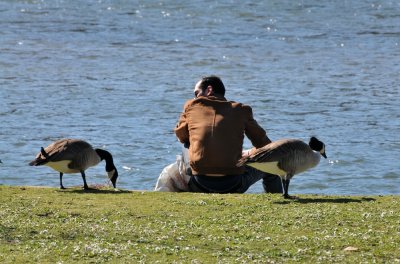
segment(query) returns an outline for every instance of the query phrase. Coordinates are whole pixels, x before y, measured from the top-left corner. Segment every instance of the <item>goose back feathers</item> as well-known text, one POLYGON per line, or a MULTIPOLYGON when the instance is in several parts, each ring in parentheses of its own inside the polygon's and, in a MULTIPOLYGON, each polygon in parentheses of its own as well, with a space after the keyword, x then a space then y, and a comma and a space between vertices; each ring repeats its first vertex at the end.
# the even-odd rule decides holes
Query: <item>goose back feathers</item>
POLYGON ((90 144, 84 141, 76 139, 62 139, 54 142, 39 152, 34 160, 30 162, 30 166, 35 166, 46 165, 52 168, 57 171, 65 173, 78 173, 82 170, 85 170, 90 167, 97 165, 101 161, 100 158, 90 144))

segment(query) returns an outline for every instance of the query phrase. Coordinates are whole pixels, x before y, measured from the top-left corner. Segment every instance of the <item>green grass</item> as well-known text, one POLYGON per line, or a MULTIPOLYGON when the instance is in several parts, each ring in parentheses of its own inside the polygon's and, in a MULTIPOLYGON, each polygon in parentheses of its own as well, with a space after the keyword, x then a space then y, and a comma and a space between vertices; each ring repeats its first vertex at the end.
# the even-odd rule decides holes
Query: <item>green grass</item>
POLYGON ((261 194, 239 194, 219 195, 184 193, 164 193, 115 190, 104 188, 86 191, 76 188, 62 190, 50 188, 0 186, 0 263, 161 263, 352 263, 400 263, 400 196, 323 196, 301 195, 299 200, 284 200, 281 195, 261 194))

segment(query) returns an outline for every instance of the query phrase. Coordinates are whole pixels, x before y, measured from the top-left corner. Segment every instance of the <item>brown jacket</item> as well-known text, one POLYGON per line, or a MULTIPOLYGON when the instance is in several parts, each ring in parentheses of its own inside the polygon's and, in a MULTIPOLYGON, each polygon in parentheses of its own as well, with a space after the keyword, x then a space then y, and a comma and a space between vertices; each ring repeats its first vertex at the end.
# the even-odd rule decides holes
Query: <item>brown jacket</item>
POLYGON ((209 96, 189 100, 185 103, 184 110, 174 131, 180 142, 190 144, 189 152, 191 169, 194 175, 219 174, 229 175, 240 174, 244 173, 244 168, 237 167, 236 164, 242 155, 242 147, 245 134, 250 140, 255 148, 259 148, 271 142, 267 136, 265 130, 254 120, 251 107, 243 104, 227 100, 221 96, 209 96))

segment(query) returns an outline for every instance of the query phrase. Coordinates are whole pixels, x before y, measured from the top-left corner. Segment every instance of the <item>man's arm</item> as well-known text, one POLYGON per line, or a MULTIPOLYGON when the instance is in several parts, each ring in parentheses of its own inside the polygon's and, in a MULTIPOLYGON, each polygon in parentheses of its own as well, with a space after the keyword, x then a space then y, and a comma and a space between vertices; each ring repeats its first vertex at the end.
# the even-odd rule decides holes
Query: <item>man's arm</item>
POLYGON ((271 143, 271 141, 268 137, 265 130, 260 126, 254 118, 253 115, 251 107, 247 106, 244 106, 247 112, 248 118, 246 123, 245 132, 246 136, 248 137, 252 144, 255 148, 259 148, 271 143))
POLYGON ((183 112, 181 114, 178 122, 174 130, 175 133, 179 141, 184 144, 189 144, 189 131, 186 114, 186 110, 188 105, 190 101, 189 101, 185 103, 183 112))

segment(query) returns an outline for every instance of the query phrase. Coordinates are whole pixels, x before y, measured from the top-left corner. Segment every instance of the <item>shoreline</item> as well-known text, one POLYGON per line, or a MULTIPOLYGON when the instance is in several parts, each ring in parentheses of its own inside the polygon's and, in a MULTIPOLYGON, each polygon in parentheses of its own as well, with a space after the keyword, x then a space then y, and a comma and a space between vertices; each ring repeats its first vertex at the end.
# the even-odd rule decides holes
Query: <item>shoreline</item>
MULTIPOLYGON (((114 188, 110 185, 104 184, 88 184, 89 188, 91 189, 86 192, 94 191, 109 190, 107 191, 113 190, 117 192, 119 191, 128 192, 140 192, 161 193, 192 193, 190 192, 163 192, 151 190, 128 189, 118 188, 114 188)), ((396 197, 400 197, 400 193, 398 194, 321 194, 303 193, 298 194, 294 194, 294 196, 310 196, 333 197, 392 197, 390 196, 396 197)), ((18 185, 0 184, 0 187, 31 188, 44 188, 53 189, 61 191, 67 191, 70 189, 76 190, 81 188, 83 190, 82 186, 78 185, 73 186, 69 186, 62 190, 58 187, 48 186, 26 185, 18 185)), ((266 193, 251 193, 247 192, 242 194, 253 195, 263 195, 266 193)), ((208 195, 203 193, 198 193, 204 195, 208 195)), ((218 195, 224 195, 223 193, 218 195)), ((241 194, 236 194, 239 195, 241 194)))

